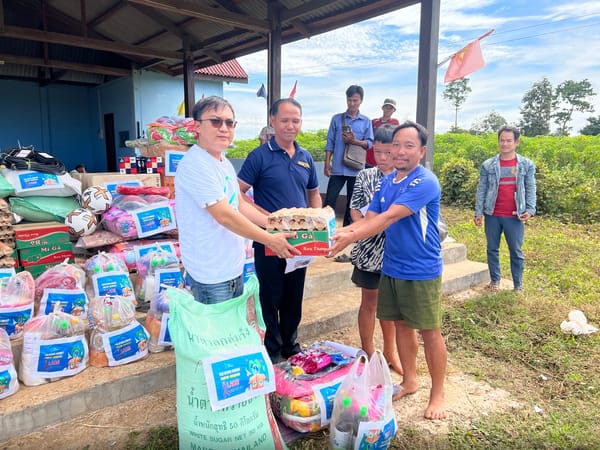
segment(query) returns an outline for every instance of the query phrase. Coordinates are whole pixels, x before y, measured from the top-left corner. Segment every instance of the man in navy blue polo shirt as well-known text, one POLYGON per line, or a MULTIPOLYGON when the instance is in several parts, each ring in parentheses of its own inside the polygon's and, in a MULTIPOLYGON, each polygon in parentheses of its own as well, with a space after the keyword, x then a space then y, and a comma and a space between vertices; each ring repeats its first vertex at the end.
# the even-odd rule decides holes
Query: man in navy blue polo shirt
MULTIPOLYGON (((238 175, 239 188, 245 193, 252 186, 255 204, 270 213, 283 208, 304 207, 320 208, 322 204, 318 186, 318 179, 313 159, 310 153, 298 145, 295 139, 300 131, 302 122, 302 109, 300 103, 291 98, 277 100, 272 106, 270 112, 270 121, 275 133, 274 137, 251 152, 245 161, 238 175)), ((298 353, 300 349, 296 341, 298 327, 301 321, 302 305, 306 268, 299 268, 285 274, 288 261, 274 256, 265 256, 264 245, 255 242, 255 267, 260 286, 260 298, 262 313, 266 325, 265 346, 274 363, 298 353)))

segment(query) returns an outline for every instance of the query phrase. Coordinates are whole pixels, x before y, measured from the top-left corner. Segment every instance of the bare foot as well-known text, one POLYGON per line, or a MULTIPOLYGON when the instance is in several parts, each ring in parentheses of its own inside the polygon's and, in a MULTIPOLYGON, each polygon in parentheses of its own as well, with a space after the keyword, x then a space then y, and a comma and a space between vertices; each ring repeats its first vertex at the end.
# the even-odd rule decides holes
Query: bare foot
POLYGON ((388 363, 389 367, 390 367, 396 372, 400 375, 404 375, 403 369, 399 359, 398 356, 390 358, 388 358, 385 354, 384 356, 385 358, 388 363))
POLYGON ((393 395, 392 400, 395 401, 400 399, 405 396, 413 394, 417 391, 418 387, 419 386, 415 383, 414 385, 410 385, 410 387, 406 385, 402 384, 398 386, 398 391, 393 395))
POLYGON ((444 400, 443 399, 430 399, 429 405, 425 411, 424 416, 427 419, 433 420, 444 419, 447 417, 445 410, 444 400))

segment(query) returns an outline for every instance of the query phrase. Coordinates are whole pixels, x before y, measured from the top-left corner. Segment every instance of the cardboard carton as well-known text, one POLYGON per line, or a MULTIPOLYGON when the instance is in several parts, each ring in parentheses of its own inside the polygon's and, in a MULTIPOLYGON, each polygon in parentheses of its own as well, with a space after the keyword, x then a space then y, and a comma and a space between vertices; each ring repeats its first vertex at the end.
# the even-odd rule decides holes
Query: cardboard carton
POLYGON ((61 262, 68 258, 69 259, 73 259, 73 254, 71 241, 67 243, 44 245, 37 247, 23 248, 19 250, 19 260, 21 266, 26 266, 51 263, 56 262, 61 262))
MULTIPOLYGON (((311 221, 298 221, 306 218, 302 215, 302 211, 308 212, 312 208, 293 208, 290 210, 281 210, 270 215, 270 218, 278 213, 285 211, 289 212, 289 218, 284 215, 277 218, 273 218, 273 221, 278 223, 277 227, 285 229, 269 230, 270 233, 291 232, 296 233, 296 237, 287 239, 290 244, 300 251, 300 255, 307 256, 327 256, 332 244, 331 237, 335 235, 336 223, 335 217, 333 210, 327 211, 325 208, 320 214, 320 224, 317 229, 293 229, 311 221), (291 225, 289 231, 285 231, 286 225, 291 225)), ((265 247, 265 255, 270 256, 276 255, 267 247, 265 247)))
POLYGON ((140 181, 142 185, 156 187, 160 187, 160 174, 156 173, 123 174, 112 172, 106 172, 102 173, 80 173, 71 175, 75 178, 79 179, 82 183, 82 191, 91 186, 103 186, 120 182, 128 183, 129 182, 140 181))
POLYGON ((16 248, 20 249, 44 246, 53 246, 65 244, 70 244, 70 237, 67 226, 59 222, 41 222, 37 223, 18 224, 13 226, 15 234, 16 248))

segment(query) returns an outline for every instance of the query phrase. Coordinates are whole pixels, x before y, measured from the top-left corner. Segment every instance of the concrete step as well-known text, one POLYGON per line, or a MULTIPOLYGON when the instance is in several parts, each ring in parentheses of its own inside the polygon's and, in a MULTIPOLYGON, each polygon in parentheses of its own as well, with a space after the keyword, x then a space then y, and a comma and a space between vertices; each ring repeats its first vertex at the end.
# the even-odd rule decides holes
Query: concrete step
POLYGON ((472 287, 484 284, 490 281, 488 268, 487 264, 467 260, 455 263, 444 265, 444 270, 442 276, 442 295, 449 295, 466 290, 472 287))
POLYGON ((11 396, 1 400, 0 423, 0 445, 4 440, 38 431, 47 426, 71 420, 77 416, 102 408, 115 405, 161 389, 175 385, 175 355, 173 351, 152 354, 144 360, 121 366, 100 368, 89 367, 75 376, 38 386, 25 386, 21 384, 18 392, 11 396))
MULTIPOLYGON (((112 406, 137 397, 175 384, 175 356, 173 350, 160 353, 152 354, 145 360, 122 366, 101 368, 89 367, 81 373, 75 376, 39 386, 29 387, 22 385, 17 393, 0 401, 0 443, 12 437, 28 434, 53 424, 68 421, 79 415, 101 408, 112 406)), ((361 291, 350 282, 352 265, 348 263, 337 263, 327 258, 318 258, 310 267, 303 310, 303 319, 299 329, 299 341, 304 344, 310 344, 321 335, 349 326, 356 326, 361 291)), ((489 281, 486 264, 464 261, 445 265, 443 277, 443 293, 447 295, 489 281)), ((460 246, 452 246, 452 252, 460 253, 460 246)))
MULTIPOLYGON (((341 328, 356 325, 361 298, 361 290, 350 282, 350 288, 346 280, 338 279, 337 289, 324 291, 313 297, 305 296, 303 304, 303 316, 299 332, 299 339, 304 342, 311 342, 321 335, 326 334, 341 328)), ((444 265, 444 270, 442 276, 442 295, 450 295, 489 282, 489 276, 488 269, 486 264, 466 260, 444 265)), ((335 274, 351 272, 352 269, 342 268, 335 274)), ((462 249, 453 246, 451 251, 456 251, 459 255, 462 249)), ((322 266, 321 270, 326 270, 322 266)))
POLYGON ((448 265, 468 260, 467 259, 467 249, 466 245, 461 243, 455 242, 444 242, 442 245, 442 257, 444 265, 448 265))
MULTIPOLYGON (((333 258, 315 257, 312 263, 308 266, 307 273, 307 278, 305 284, 304 298, 318 297, 325 293, 338 291, 344 289, 354 286, 350 279, 354 266, 350 263, 338 263, 333 258)), ((466 261, 467 250, 464 244, 453 242, 449 242, 442 245, 442 256, 444 265, 454 264, 462 261, 466 261)), ((345 253, 349 255, 349 248, 345 253)))
POLYGON ((352 287, 324 293, 319 296, 304 299, 303 304, 303 308, 302 321, 298 331, 298 338, 300 342, 307 343, 311 343, 321 335, 346 327, 355 325, 357 321, 358 310, 361 302, 361 289, 353 285, 352 287))

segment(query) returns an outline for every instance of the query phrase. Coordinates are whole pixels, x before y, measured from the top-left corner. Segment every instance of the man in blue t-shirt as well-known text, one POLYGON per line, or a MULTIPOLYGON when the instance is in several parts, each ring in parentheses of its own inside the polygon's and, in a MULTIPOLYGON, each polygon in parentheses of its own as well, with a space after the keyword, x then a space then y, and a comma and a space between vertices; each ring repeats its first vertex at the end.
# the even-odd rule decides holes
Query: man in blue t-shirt
MULTIPOLYGON (((301 104, 292 98, 277 100, 270 109, 270 121, 274 131, 274 137, 251 152, 245 161, 238 175, 239 188, 245 193, 252 186, 256 206, 270 213, 283 208, 304 207, 321 208, 321 200, 318 187, 318 179, 313 159, 310 153, 298 145, 295 140, 301 128, 302 120, 301 104)), ((265 344, 270 357, 275 362, 298 353, 301 349, 296 341, 298 327, 301 321, 302 303, 306 271, 306 267, 296 269, 286 274, 287 260, 265 255, 264 245, 254 242, 256 272, 260 285, 260 300, 263 317, 266 325, 265 344)))
POLYGON ((353 242, 384 231, 386 236, 378 299, 377 316, 380 320, 391 320, 395 322, 399 354, 404 373, 401 388, 395 399, 414 393, 418 388, 416 361, 418 349, 417 330, 421 332, 427 362, 431 378, 430 400, 424 414, 426 419, 442 419, 446 417, 444 401, 444 383, 447 360, 447 353, 444 339, 441 334, 442 313, 441 308, 441 282, 442 268, 441 247, 437 225, 439 214, 441 191, 438 180, 432 172, 419 164, 426 152, 427 130, 417 123, 406 121, 394 131, 392 146, 395 171, 384 177, 376 190, 364 220, 343 228, 333 237, 335 243, 330 252, 331 257, 353 242))

